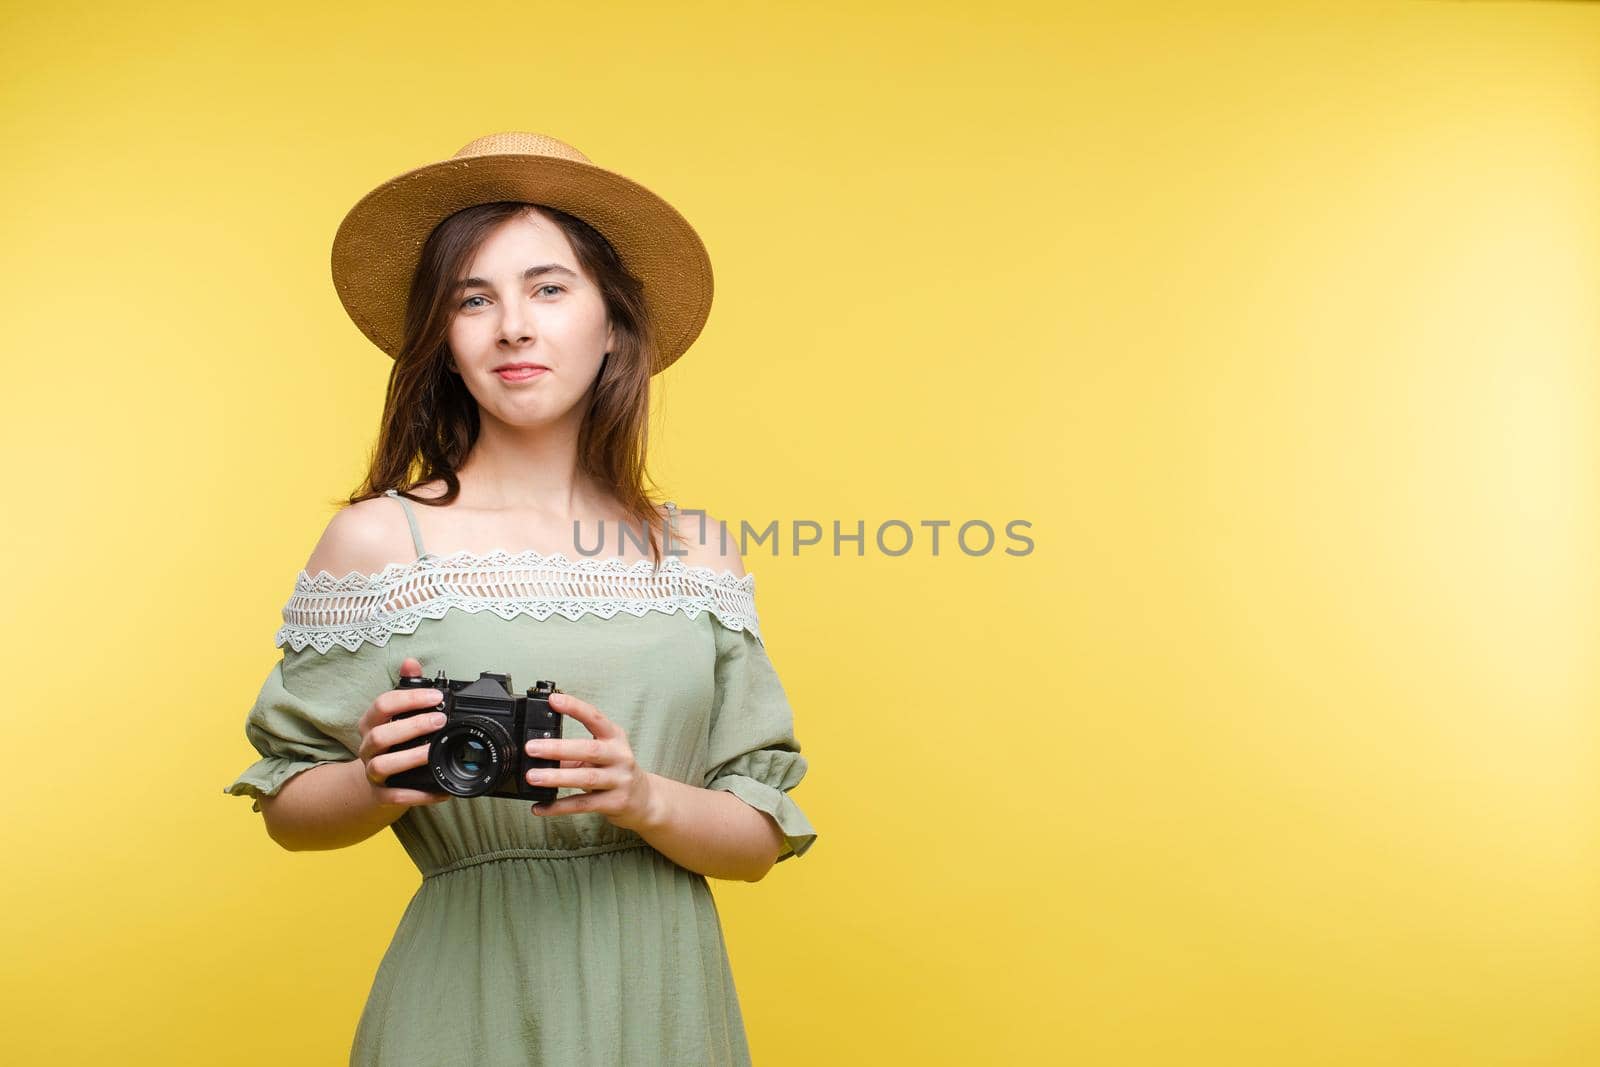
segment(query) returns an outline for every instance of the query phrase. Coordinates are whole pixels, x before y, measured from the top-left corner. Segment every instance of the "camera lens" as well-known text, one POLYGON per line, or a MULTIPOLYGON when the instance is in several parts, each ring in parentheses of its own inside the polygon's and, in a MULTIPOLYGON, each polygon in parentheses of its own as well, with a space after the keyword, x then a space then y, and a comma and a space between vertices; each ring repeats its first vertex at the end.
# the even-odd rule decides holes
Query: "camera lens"
POLYGON ((453 774, 466 778, 475 778, 483 775, 488 764, 489 754, 488 747, 476 738, 464 735, 454 739, 448 753, 449 766, 453 774))
POLYGON ((472 797, 488 794, 510 769, 511 738, 499 723, 487 718, 469 718, 453 722, 442 730, 431 746, 429 764, 435 780, 441 788, 455 796, 472 797))

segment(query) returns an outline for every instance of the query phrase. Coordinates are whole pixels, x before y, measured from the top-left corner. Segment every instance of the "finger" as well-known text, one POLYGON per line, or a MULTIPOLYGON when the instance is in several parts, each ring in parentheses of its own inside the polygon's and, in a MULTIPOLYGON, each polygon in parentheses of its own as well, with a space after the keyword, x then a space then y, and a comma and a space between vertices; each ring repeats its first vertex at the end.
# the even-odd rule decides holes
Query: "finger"
POLYGON ((542 769, 536 768, 525 773, 529 784, 554 786, 558 788, 576 788, 590 790, 615 788, 617 784, 615 776, 602 769, 594 767, 582 767, 569 769, 542 769))
POLYGON ((435 804, 450 799, 450 794, 435 794, 424 791, 392 787, 381 787, 376 790, 376 799, 381 803, 399 805, 415 806, 435 804))
POLYGON ((535 814, 543 816, 571 814, 589 810, 593 803, 592 794, 586 794, 561 798, 550 804, 532 805, 531 809, 535 814))
POLYGON ((552 708, 583 723, 594 737, 603 739, 617 736, 621 731, 614 723, 594 706, 567 693, 552 693, 549 699, 552 708))
POLYGON ((615 759, 613 746, 596 739, 572 738, 568 739, 537 739, 529 741, 525 747, 525 753, 531 757, 599 765, 610 763, 615 759))
POLYGON ((429 725, 429 716, 424 714, 375 726, 364 735, 358 753, 361 757, 369 760, 391 752, 399 751, 404 743, 432 733, 436 728, 429 725))
MULTIPOLYGON (((397 688, 379 693, 358 720, 358 728, 364 732, 387 720, 400 711, 411 710, 430 705, 436 707, 443 702, 443 693, 436 688, 418 689, 401 689, 397 688)), ((414 659, 405 662, 415 663, 414 659)))
POLYGON ((373 702, 379 722, 387 721, 397 714, 406 711, 436 708, 443 702, 443 692, 434 688, 422 689, 399 689, 387 691, 378 695, 373 702))
POLYGON ((419 660, 414 657, 408 657, 402 661, 399 674, 404 677, 422 677, 422 666, 419 660))
POLYGON ((405 741, 437 731, 445 725, 446 718, 443 712, 424 712, 403 718, 395 719, 372 728, 368 735, 381 750, 388 750, 405 741))
POLYGON ((423 766, 428 762, 431 744, 425 744, 392 752, 381 752, 370 757, 367 762, 369 781, 381 785, 384 779, 404 771, 423 766))

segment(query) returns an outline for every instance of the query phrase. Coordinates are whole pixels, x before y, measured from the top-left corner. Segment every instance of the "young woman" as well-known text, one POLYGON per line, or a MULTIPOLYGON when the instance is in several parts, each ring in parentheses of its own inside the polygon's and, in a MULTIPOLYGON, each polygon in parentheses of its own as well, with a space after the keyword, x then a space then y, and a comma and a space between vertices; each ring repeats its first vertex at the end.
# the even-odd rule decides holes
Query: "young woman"
POLYGON ((246 735, 262 757, 226 789, 255 799, 272 839, 290 850, 344 848, 390 826, 423 877, 380 964, 352 1043, 351 1064, 748 1064, 741 1013, 708 877, 759 881, 777 861, 805 853, 817 835, 788 793, 806 773, 788 702, 758 632, 752 577, 722 523, 652 502, 643 489, 650 381, 693 342, 709 313, 712 272, 701 241, 677 212, 642 186, 596 166, 567 144, 533 133, 504 133, 474 140, 452 158, 405 173, 373 190, 345 218, 334 245, 334 281, 349 314, 394 361, 377 446, 364 484, 333 518, 297 580, 275 643, 284 650, 247 717, 246 735), (460 759, 548 760, 528 784, 560 788, 555 803, 385 784, 396 773, 429 774, 444 688, 401 687, 401 677, 439 682, 509 674, 513 695, 549 679, 562 732, 518 752, 461 749, 460 759))

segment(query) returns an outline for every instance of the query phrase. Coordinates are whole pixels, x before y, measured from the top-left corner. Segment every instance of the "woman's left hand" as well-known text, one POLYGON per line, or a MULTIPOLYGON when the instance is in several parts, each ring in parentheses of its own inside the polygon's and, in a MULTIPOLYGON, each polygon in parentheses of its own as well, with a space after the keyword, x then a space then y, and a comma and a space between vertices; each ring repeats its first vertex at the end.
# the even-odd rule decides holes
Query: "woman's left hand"
POLYGON ((580 788, 589 792, 562 797, 547 805, 532 805, 533 813, 544 816, 597 811, 617 827, 636 830, 650 822, 653 812, 652 776, 636 763, 624 730, 592 705, 567 693, 552 693, 550 700, 553 709, 582 723, 593 736, 585 739, 559 738, 529 741, 525 749, 529 756, 561 761, 560 768, 541 768, 528 772, 528 782, 533 785, 580 788))

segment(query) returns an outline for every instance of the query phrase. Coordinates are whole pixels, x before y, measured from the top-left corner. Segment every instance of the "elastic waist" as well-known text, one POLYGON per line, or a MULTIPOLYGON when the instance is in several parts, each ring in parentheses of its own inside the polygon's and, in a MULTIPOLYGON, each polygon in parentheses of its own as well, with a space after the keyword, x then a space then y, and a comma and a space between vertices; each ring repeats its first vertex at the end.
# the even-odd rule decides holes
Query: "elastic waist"
POLYGON ((636 840, 603 843, 591 846, 559 849, 532 849, 522 848, 497 850, 463 858, 441 866, 422 870, 422 877, 426 879, 482 864, 523 859, 548 859, 563 860, 633 849, 647 849, 652 847, 648 842, 636 840))

